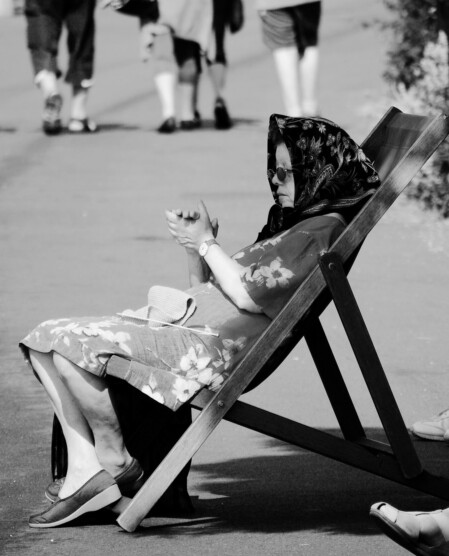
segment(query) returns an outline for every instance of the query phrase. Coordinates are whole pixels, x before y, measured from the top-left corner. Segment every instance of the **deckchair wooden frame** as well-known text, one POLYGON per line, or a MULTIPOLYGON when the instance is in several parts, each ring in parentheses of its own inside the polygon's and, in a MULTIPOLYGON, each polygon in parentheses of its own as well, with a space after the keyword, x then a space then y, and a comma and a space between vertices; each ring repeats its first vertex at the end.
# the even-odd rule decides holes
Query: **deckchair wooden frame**
MULTIPOLYGON (((348 267, 367 235, 427 160, 449 133, 449 120, 443 115, 432 118, 407 115, 392 107, 362 144, 363 149, 376 165, 378 151, 384 150, 381 172, 382 186, 349 225, 328 252, 321 255, 317 266, 262 335, 218 392, 213 393, 203 390, 190 403, 201 411, 195 420, 116 520, 125 531, 133 532, 181 470, 197 451, 223 418, 232 422, 436 496, 449 498, 449 480, 434 475, 424 470, 417 455, 347 279, 348 267), (237 400, 259 375, 265 376, 272 372, 298 342, 304 336, 342 431, 343 438, 320 431, 237 400), (319 320, 320 315, 330 300, 334 302, 387 437, 388 444, 367 438, 319 320), (414 137, 399 160, 390 160, 386 144, 389 129, 407 129, 410 123, 414 137)), ((109 363, 117 366, 130 365, 128 361, 114 356, 109 363)))

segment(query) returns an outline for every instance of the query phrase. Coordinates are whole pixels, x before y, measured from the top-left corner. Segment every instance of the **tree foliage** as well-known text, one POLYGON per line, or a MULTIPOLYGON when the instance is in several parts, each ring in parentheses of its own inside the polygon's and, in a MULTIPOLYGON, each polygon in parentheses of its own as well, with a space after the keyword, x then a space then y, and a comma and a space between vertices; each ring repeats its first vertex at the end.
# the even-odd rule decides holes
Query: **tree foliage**
POLYGON ((420 65, 426 45, 437 40, 439 26, 438 13, 438 0, 384 0, 387 7, 392 13, 392 19, 383 25, 391 31, 392 46, 387 54, 387 68, 384 75, 388 82, 394 85, 403 84, 407 89, 422 77, 422 69, 420 65))
MULTIPOLYGON (((392 30, 393 45, 389 52, 385 77, 393 85, 395 101, 399 108, 410 113, 429 115, 448 113, 449 103, 449 52, 447 31, 449 26, 448 15, 448 5, 442 4, 448 0, 384 0, 387 6, 396 17, 386 25, 392 30)), ((407 196, 418 200, 423 207, 437 211, 443 218, 449 218, 449 141, 446 140, 407 189, 407 196)))

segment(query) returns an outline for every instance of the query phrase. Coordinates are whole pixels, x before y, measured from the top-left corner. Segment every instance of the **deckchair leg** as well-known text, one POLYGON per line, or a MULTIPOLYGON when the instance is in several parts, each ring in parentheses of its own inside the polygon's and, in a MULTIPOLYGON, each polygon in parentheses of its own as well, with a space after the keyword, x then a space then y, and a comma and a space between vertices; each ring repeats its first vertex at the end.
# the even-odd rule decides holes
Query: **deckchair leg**
POLYGON ((338 366, 322 326, 318 318, 310 318, 307 322, 306 331, 304 337, 320 376, 344 437, 348 440, 358 440, 366 437, 364 429, 361 423, 338 366))
POLYGON ((336 307, 366 383, 391 446, 405 477, 410 478, 418 476, 422 471, 422 467, 407 430, 386 376, 367 329, 342 265, 340 257, 335 253, 325 253, 320 258, 319 264, 332 295, 336 307))
MULTIPOLYGON (((206 406, 141 488, 117 520, 118 524, 128 532, 133 532, 173 481, 221 421, 224 415, 233 404, 242 391, 237 391, 226 394, 224 386, 220 391, 215 394, 206 406)), ((245 389, 243 384, 240 390, 245 389)))

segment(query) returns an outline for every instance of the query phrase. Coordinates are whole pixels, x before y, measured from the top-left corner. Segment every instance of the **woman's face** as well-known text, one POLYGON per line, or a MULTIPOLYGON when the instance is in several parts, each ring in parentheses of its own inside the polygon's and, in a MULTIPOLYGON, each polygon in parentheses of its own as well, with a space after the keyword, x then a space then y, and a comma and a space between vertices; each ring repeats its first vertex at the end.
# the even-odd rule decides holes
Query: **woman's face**
POLYGON ((276 171, 271 181, 273 186, 276 187, 276 192, 278 199, 278 201, 282 208, 294 208, 295 194, 295 186, 290 156, 286 144, 282 141, 276 148, 276 171))

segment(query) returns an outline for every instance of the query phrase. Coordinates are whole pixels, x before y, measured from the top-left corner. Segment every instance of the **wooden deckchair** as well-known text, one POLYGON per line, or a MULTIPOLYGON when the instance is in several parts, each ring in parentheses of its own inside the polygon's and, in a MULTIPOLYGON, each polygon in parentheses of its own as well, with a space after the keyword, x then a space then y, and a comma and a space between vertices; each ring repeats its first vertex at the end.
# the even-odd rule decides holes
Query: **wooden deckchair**
MULTIPOLYGON (((191 406, 200 410, 198 416, 118 518, 119 525, 128 532, 134 531, 145 516, 223 418, 232 422, 433 495, 449 499, 449 480, 431 474, 423 469, 415 450, 347 279, 347 272, 367 235, 427 160, 449 133, 449 120, 443 115, 431 118, 405 114, 395 108, 390 108, 361 146, 373 162, 382 180, 381 187, 348 226, 330 249, 319 257, 319 263, 217 393, 202 390, 191 402, 191 406), (323 432, 237 400, 247 389, 255 386, 275 370, 303 336, 306 341, 340 426, 343 438, 323 432), (321 314, 330 301, 334 302, 387 437, 388 444, 367 438, 319 319, 321 314)), ((114 356, 108 364, 127 368, 137 364, 114 356)))

